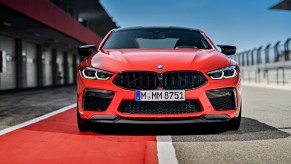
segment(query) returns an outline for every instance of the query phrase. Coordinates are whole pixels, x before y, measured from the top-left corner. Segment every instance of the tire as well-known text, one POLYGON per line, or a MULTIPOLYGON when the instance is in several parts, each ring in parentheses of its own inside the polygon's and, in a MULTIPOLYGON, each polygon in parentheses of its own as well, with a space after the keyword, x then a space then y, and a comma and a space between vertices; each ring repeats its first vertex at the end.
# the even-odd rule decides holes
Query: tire
POLYGON ((233 118, 229 123, 229 130, 233 131, 237 131, 239 129, 241 122, 241 116, 242 108, 241 106, 239 116, 237 118, 233 118))
POLYGON ((84 119, 81 118, 79 112, 77 108, 77 119, 78 127, 79 131, 84 132, 90 131, 88 130, 90 129, 89 126, 88 121, 84 119))

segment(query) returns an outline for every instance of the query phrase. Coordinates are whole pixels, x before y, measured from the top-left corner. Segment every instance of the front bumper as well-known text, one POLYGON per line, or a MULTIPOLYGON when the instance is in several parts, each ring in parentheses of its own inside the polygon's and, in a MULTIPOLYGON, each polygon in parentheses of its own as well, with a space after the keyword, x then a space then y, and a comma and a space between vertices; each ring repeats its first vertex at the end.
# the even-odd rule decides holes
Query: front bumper
MULTIPOLYGON (((78 75, 78 109, 81 118, 86 119, 92 122, 113 123, 132 123, 136 124, 140 123, 142 124, 146 123, 161 124, 159 123, 172 124, 170 123, 176 124, 180 122, 183 123, 195 123, 218 122, 226 122, 230 119, 239 116, 241 98, 239 77, 229 79, 221 80, 214 80, 208 79, 208 83, 199 88, 194 89, 186 90, 186 100, 197 100, 201 106, 202 110, 198 112, 191 113, 173 114, 137 114, 123 113, 119 111, 120 104, 125 100, 135 100, 135 90, 128 90, 118 87, 112 83, 112 79, 105 81, 99 81, 95 80, 85 79, 78 75), (111 98, 110 102, 107 108, 100 111, 84 110, 84 93, 88 90, 95 90, 103 92, 104 94, 97 93, 96 95, 105 98, 111 98), (212 94, 208 91, 218 90, 220 89, 233 90, 235 96, 234 109, 228 110, 218 110, 214 109, 213 105, 209 98, 214 98, 222 92, 216 91, 212 92, 212 94), (218 116, 224 115, 228 117, 227 119, 208 119, 204 116, 211 116, 209 115, 218 116), (104 116, 115 117, 108 119, 103 119, 104 116), (101 116, 99 118, 95 116, 101 116)), ((218 104, 219 106, 224 104, 218 104)))

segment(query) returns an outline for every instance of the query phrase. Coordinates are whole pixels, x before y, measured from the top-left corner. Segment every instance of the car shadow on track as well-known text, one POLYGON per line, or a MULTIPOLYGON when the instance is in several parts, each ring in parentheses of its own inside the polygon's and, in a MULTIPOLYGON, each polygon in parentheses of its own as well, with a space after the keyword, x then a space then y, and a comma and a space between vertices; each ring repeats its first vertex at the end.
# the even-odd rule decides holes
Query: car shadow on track
POLYGON ((201 124, 189 125, 98 125, 94 125, 91 129, 94 133, 98 133, 110 135, 135 135, 139 136, 150 135, 171 135, 175 142, 206 142, 229 141, 240 141, 259 140, 263 140, 285 138, 291 135, 276 128, 266 124, 250 118, 243 117, 240 129, 237 131, 227 131, 224 124, 216 125, 205 125, 201 124))

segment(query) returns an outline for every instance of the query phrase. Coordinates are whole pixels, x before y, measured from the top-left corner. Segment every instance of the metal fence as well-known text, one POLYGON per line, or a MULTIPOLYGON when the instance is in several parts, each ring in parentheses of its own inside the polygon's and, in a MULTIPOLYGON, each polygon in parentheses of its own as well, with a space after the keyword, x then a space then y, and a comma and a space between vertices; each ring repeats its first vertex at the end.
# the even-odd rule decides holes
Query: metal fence
POLYGON ((265 46, 258 47, 250 50, 241 52, 231 57, 233 59, 237 61, 240 66, 243 80, 245 82, 259 83, 272 84, 287 86, 287 85, 291 86, 291 37, 284 42, 279 41, 274 44, 269 44, 265 46))

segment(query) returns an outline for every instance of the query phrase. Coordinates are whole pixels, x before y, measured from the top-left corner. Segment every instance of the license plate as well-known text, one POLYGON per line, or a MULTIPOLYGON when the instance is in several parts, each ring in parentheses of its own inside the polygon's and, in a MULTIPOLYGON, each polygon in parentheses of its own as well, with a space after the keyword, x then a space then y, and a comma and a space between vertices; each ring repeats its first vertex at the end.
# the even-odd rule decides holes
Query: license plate
POLYGON ((172 90, 162 91, 158 90, 150 91, 141 91, 137 90, 136 93, 135 100, 138 101, 185 101, 185 91, 183 90, 172 90))

